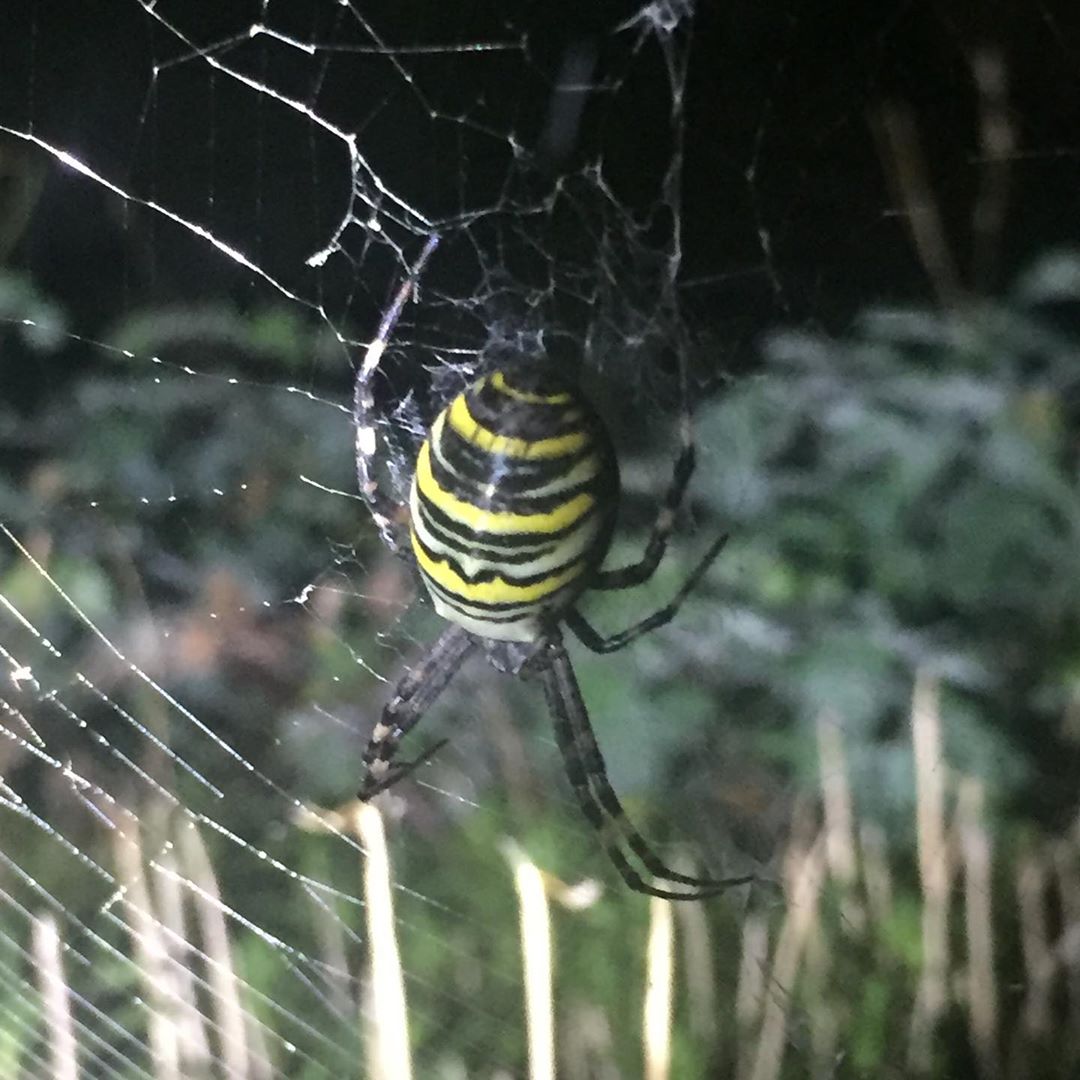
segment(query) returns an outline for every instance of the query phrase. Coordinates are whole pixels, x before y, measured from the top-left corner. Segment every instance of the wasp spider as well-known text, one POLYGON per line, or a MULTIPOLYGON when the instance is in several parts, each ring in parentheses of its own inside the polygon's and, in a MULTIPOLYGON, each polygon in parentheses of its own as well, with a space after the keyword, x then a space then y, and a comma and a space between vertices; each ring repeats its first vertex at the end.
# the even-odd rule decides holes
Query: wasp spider
MULTIPOLYGON (((640 561, 615 570, 601 569, 615 523, 619 489, 618 467, 609 437, 598 416, 577 387, 549 365, 523 365, 512 370, 496 370, 475 381, 436 417, 417 457, 409 502, 408 544, 437 611, 449 623, 420 662, 401 679, 366 748, 360 798, 366 800, 399 781, 438 747, 407 763, 395 760, 400 741, 415 726, 471 653, 481 651, 497 670, 538 680, 543 686, 567 774, 586 818, 599 833, 614 864, 632 890, 670 899, 699 899, 750 880, 695 878, 665 866, 628 819, 610 783, 559 628, 564 623, 586 647, 598 653, 616 652, 646 632, 667 623, 719 553, 725 538, 716 540, 669 604, 612 637, 601 636, 574 607, 584 591, 626 589, 649 580, 662 558, 677 510, 695 465, 689 421, 682 423, 682 444, 667 494, 640 561)), ((437 241, 433 237, 391 306, 358 372, 353 398, 359 486, 382 536, 395 550, 403 547, 396 532, 399 509, 373 478, 376 416, 371 381, 390 333, 437 241)))

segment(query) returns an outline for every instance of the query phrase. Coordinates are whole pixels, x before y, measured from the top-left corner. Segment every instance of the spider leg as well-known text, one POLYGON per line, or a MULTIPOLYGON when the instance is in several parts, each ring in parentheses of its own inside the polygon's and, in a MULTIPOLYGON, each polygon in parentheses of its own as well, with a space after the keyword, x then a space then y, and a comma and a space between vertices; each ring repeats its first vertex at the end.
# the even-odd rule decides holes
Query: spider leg
POLYGON ((696 878, 670 869, 654 852, 628 818, 607 777, 605 763, 593 732, 569 658, 559 637, 555 635, 547 646, 544 666, 536 671, 542 681, 547 701, 554 718, 556 739, 563 757, 569 779, 585 816, 600 835, 610 858, 628 886, 637 892, 672 900, 690 900, 706 898, 754 880, 752 876, 724 879, 696 878), (628 860, 619 844, 621 838, 653 878, 687 886, 691 891, 678 891, 661 888, 646 881, 628 860))
POLYGON ((608 571, 599 570, 589 588, 608 590, 627 588, 642 584, 652 576, 664 555, 670 535, 675 525, 676 515, 695 467, 696 455, 689 413, 684 413, 679 424, 681 447, 674 466, 671 480, 660 510, 656 518, 642 558, 636 563, 608 571))
POLYGON ((570 609, 564 617, 566 624, 580 641, 591 651, 602 654, 618 651, 643 634, 664 625, 673 619, 687 596, 692 592, 725 545, 729 537, 725 534, 716 539, 688 576, 674 597, 667 605, 624 630, 611 636, 604 636, 597 632, 576 609, 570 609))
POLYGON ((385 707, 363 755, 364 773, 358 795, 363 802, 394 784, 425 761, 444 744, 445 740, 428 749, 413 761, 393 763, 401 740, 420 719, 457 672, 461 664, 478 643, 472 634, 457 625, 450 625, 436 640, 423 660, 403 676, 392 698, 385 707))
POLYGON ((373 474, 377 446, 376 423, 377 419, 373 387, 373 378, 393 330, 426 264, 439 242, 439 235, 431 234, 414 266, 399 288, 390 306, 380 323, 377 333, 368 346, 356 375, 353 396, 353 417, 355 429, 355 452, 358 486, 383 540, 392 551, 397 552, 401 549, 397 522, 398 506, 383 490, 373 474))

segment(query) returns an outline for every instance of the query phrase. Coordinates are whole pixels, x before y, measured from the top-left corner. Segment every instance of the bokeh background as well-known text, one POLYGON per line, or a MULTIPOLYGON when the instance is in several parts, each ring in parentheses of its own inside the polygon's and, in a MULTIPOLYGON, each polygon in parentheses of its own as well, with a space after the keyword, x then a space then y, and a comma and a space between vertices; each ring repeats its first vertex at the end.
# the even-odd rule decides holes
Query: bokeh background
POLYGON ((538 866, 554 909, 554 1040, 559 1076, 1075 1076, 1080 1068, 1080 496, 1080 17, 1065 3, 707 4, 131 3, 67 7, 28 2, 7 15, 0 60, 0 1050, 1 1076, 522 1076, 531 1074, 514 865, 538 866), (612 428, 622 459, 624 502, 612 563, 639 552, 670 474, 685 369, 700 463, 666 563, 648 587, 586 604, 590 619, 613 630, 666 602, 716 533, 731 533, 726 551, 674 623, 614 657, 573 656, 613 783, 655 844, 699 872, 755 872, 761 883, 675 912, 669 1058, 643 1046, 647 941, 665 916, 623 887, 572 801, 538 690, 471 664, 416 732, 413 747, 450 742, 382 804, 395 885, 390 930, 372 931, 367 849, 350 816, 363 746, 395 682, 440 628, 408 565, 386 552, 355 492, 350 401, 354 370, 401 275, 433 231, 443 239, 392 341, 378 387, 390 487, 407 485, 412 451, 434 411, 478 369, 544 351, 575 367, 612 428), (371 973, 378 934, 397 940, 408 1006, 408 1062, 379 1059, 381 1002, 397 993, 371 973))

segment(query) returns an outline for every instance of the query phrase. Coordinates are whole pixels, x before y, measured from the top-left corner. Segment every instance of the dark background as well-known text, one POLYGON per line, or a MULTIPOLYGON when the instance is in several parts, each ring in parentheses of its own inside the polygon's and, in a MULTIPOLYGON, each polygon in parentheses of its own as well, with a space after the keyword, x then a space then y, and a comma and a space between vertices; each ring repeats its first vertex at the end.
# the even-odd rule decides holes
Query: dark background
MULTIPOLYGON (((44 820, 114 871, 99 795, 131 807, 150 836, 164 816, 146 775, 178 795, 178 815, 218 814, 249 846, 210 839, 215 872, 232 907, 275 940, 233 929, 260 989, 347 1049, 354 1012, 333 1014, 318 981, 278 979, 290 946, 322 958, 304 888, 275 862, 356 895, 359 858, 340 836, 313 841, 290 816, 293 797, 336 807, 354 794, 360 752, 393 683, 439 629, 408 570, 384 552, 353 492, 349 398, 354 366, 390 294, 432 227, 443 239, 386 357, 401 478, 433 405, 477 363, 543 347, 578 361, 618 440, 625 481, 619 556, 638 552, 670 470, 675 355, 687 347, 702 465, 651 601, 660 606, 717 529, 731 530, 729 549, 674 626, 618 658, 574 658, 612 775, 658 843, 673 837, 714 869, 734 850, 774 880, 817 821, 820 768, 814 722, 832 707, 847 750, 858 821, 884 829, 897 897, 889 917, 860 938, 843 907, 826 909, 821 937, 836 964, 822 1000, 840 1003, 847 1059, 880 1076, 907 1032, 922 948, 909 719, 914 677, 931 669, 942 679, 947 761, 985 785, 1005 1029, 1025 991, 1013 872, 1030 855, 1046 874, 1076 819, 1080 410, 1075 339, 1080 292, 1067 259, 1040 289, 1016 284, 1037 259, 1080 242, 1080 12, 1066 3, 700 3, 690 24, 677 4, 270 3, 270 36, 251 36, 261 4, 172 2, 153 6, 188 43, 133 0, 79 4, 24 3, 4 13, 0 68, 0 516, 127 656, 240 754, 244 765, 148 692, 8 543, 0 556, 0 588, 62 652, 51 659, 6 622, 3 643, 42 680, 26 726, 98 789, 86 796, 18 740, 4 742, 0 773, 44 820), (273 278, 254 273, 168 215, 200 225, 273 278), (351 206, 356 217, 325 264, 308 266, 351 206), (83 177, 25 137, 77 158, 106 182, 83 177), (23 332, 26 315, 61 328, 50 345, 23 332), (48 710, 50 690, 88 725, 78 730, 48 710), (579 95, 558 89, 567 69, 590 85, 578 123, 579 95), (362 161, 352 174, 344 143, 319 122, 354 136, 362 161), (107 754, 91 735, 102 734, 143 773, 107 754), (646 17, 673 15, 672 46, 646 17), (675 235, 680 259, 672 288, 664 277, 675 235), (95 699, 73 674, 86 671, 108 697, 95 699), (221 787, 216 803, 184 765, 221 787), (363 227, 374 206, 382 233, 363 227)), ((538 693, 476 665, 458 679, 423 728, 453 738, 390 814, 413 1002, 419 1001, 418 1059, 431 1064, 451 1045, 474 1070, 521 1061, 514 917, 501 844, 511 834, 557 875, 603 877, 606 897, 566 935, 565 982, 607 1009, 618 1034, 638 1021, 625 950, 641 950, 644 911, 615 879, 567 792, 538 693)), ((89 924, 131 951, 105 917, 115 887, 21 821, 0 846, 89 924)), ((116 983, 84 978, 85 994, 143 1040, 137 976, 109 969, 116 983)), ((973 1059, 960 992, 943 1029, 945 1076, 968 1076, 973 1059)), ((340 904, 330 921, 355 971, 364 952, 358 908, 340 904)), ((709 912, 721 963, 736 955, 741 928, 719 904, 709 912)), ((1050 934, 1076 928, 1069 892, 1047 888, 1050 934)), ((1069 1075, 1053 1034, 1069 1024, 1062 989, 1040 1059, 1069 1075)), ((613 599, 598 620, 610 629, 640 617, 649 599, 613 599)), ((730 1064, 735 1031, 700 1050, 700 1061, 730 1064)), ((9 874, 0 883, 33 910, 41 897, 9 874)), ((774 927, 784 908, 767 891, 761 905, 774 927)), ((791 1035, 792 1053, 812 1057, 802 1030, 791 1035)), ((329 1050, 298 1035, 316 1061, 329 1050)))
MULTIPOLYGON (((686 90, 685 301, 722 328, 742 364, 759 330, 779 320, 839 327, 867 300, 899 301, 932 291, 906 229, 896 166, 880 132, 887 109, 907 114, 927 188, 935 198, 960 276, 983 290, 1000 287, 1003 268, 1069 235, 1077 214, 1076 133, 1080 127, 1079 20, 1071 5, 1015 3, 700 4, 686 90), (985 176, 980 101, 971 66, 980 54, 1000 57, 1005 73, 1004 111, 1016 140, 1008 171, 1008 207, 994 260, 971 282, 973 207, 985 176), (758 225, 770 234, 769 257, 762 252, 758 225)), ((26 5, 9 12, 3 46, 0 121, 74 153, 108 179, 204 224, 309 297, 327 296, 334 318, 367 316, 352 267, 307 273, 301 265, 343 210, 347 172, 340 143, 313 133, 311 124, 191 62, 151 75, 185 50, 136 4, 26 5)), ((577 141, 552 168, 566 173, 600 153, 614 191, 630 208, 650 207, 671 150, 658 48, 648 43, 633 66, 607 32, 635 12, 633 5, 400 4, 379 12, 377 30, 383 43, 510 41, 525 52, 415 57, 408 65, 426 99, 446 116, 469 115, 499 133, 514 132, 543 166, 540 136, 551 101, 549 87, 569 51, 592 53, 598 82, 627 77, 617 93, 593 96, 577 141)), ((402 89, 386 57, 340 53, 320 63, 254 42, 220 52, 223 59, 314 106, 320 114, 360 134, 360 148, 387 182, 435 221, 498 202, 510 166, 505 141, 429 120, 402 89)), ((153 216, 126 206, 96 185, 51 168, 35 228, 12 257, 69 304, 80 327, 104 326, 118 309, 151 298, 234 295, 242 301, 253 286, 241 269, 153 216)), ((158 5, 201 48, 233 38, 258 16, 258 4, 158 5)), ((317 40, 371 46, 353 22, 327 5, 295 4, 273 10, 274 28, 317 40)))

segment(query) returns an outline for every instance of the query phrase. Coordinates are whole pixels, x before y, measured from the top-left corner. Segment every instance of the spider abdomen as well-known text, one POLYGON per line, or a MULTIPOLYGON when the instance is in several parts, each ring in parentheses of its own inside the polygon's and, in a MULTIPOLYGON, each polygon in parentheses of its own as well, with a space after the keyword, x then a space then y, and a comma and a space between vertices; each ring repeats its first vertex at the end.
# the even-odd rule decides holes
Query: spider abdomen
POLYGON ((435 420, 418 455, 410 496, 412 549, 436 608, 441 615, 485 639, 531 642, 540 635, 544 621, 568 607, 586 586, 609 546, 618 496, 618 471, 608 435, 582 392, 547 369, 519 372, 498 371, 479 379, 451 402, 435 420))

